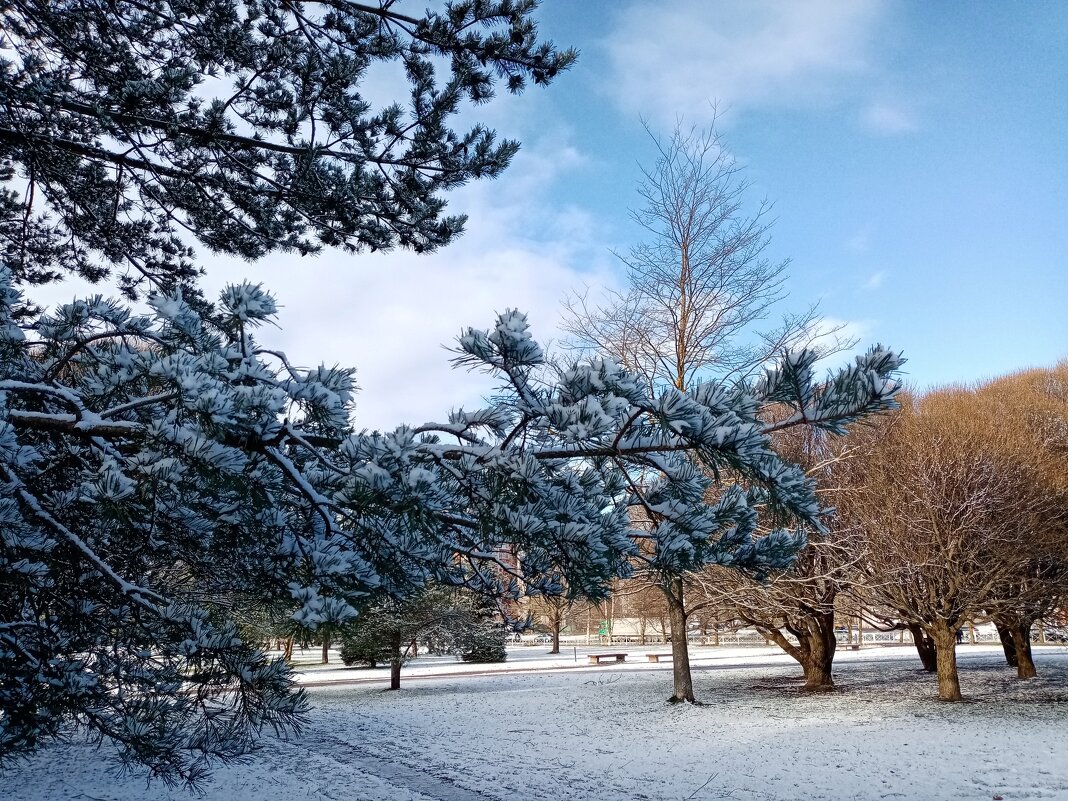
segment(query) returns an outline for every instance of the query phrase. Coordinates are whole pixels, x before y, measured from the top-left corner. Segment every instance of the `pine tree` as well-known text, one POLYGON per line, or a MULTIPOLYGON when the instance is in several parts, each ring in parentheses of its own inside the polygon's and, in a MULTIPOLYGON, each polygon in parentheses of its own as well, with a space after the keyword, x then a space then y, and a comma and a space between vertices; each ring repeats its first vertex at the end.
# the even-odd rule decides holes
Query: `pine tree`
POLYGON ((374 668, 378 663, 389 663, 391 667, 390 689, 399 690, 402 666, 416 655, 412 649, 415 644, 430 645, 436 653, 454 654, 465 661, 482 662, 502 662, 506 659, 505 628, 487 601, 466 591, 439 586, 430 586, 406 598, 381 597, 362 606, 356 620, 342 629, 341 656, 346 665, 365 663, 374 668))
POLYGON ((576 53, 537 39, 533 0, 462 0, 414 18, 401 12, 393 0, 308 2, 283 0, 121 0, 117 2, 13 0, 0 6, 4 56, 0 67, 0 180, 9 185, 0 195, 0 253, 18 281, 43 282, 74 272, 96 281, 116 270, 124 292, 131 296, 141 287, 194 289, 197 268, 187 239, 194 239, 212 251, 254 259, 276 250, 308 254, 327 246, 350 250, 404 248, 431 252, 460 234, 465 218, 445 215, 442 193, 471 180, 499 176, 519 146, 481 125, 457 133, 449 121, 466 103, 481 104, 493 96, 498 81, 517 94, 529 83, 547 84, 575 61, 576 53), (360 90, 369 69, 385 62, 407 76, 411 98, 375 108, 360 90))
POLYGON ((93 297, 33 317, 0 268, 0 434, 2 623, 0 754, 31 749, 73 721, 120 744, 123 757, 165 778, 198 781, 212 761, 244 754, 261 728, 299 725, 305 704, 284 666, 241 641, 230 614, 236 599, 255 594, 292 604, 294 622, 311 629, 345 623, 369 591, 403 599, 433 581, 507 599, 526 591, 605 597, 612 578, 626 574, 644 535, 631 529, 627 508, 637 502, 629 478, 639 468, 656 477, 640 496, 663 520, 654 533, 660 561, 680 571, 712 563, 760 571, 786 565, 803 541, 784 529, 754 539, 757 505, 773 506, 786 519, 817 527, 820 510, 810 480, 771 449, 770 431, 797 424, 833 429, 892 404, 900 358, 877 348, 824 384, 813 380, 814 354, 798 354, 754 384, 649 394, 641 378, 599 358, 556 376, 519 313, 505 312, 492 330, 468 330, 460 337, 458 363, 498 374, 501 390, 488 408, 453 413, 447 421, 382 433, 354 432, 351 371, 325 368, 298 371, 280 354, 258 349, 251 331, 275 316, 274 300, 257 286, 232 287, 223 293, 215 321, 206 321, 178 296, 155 296, 152 317, 136 316, 120 304, 93 297), (705 505, 710 474, 728 468, 748 485, 705 505), (767 403, 787 405, 793 413, 771 427, 759 418, 767 403))

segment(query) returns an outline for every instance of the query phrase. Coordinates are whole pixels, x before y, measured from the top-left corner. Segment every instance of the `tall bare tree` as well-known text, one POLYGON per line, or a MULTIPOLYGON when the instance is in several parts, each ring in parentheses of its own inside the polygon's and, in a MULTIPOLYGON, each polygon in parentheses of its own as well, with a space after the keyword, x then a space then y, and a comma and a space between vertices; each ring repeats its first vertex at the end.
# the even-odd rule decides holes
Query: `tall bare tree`
POLYGON ((657 157, 652 168, 643 168, 638 193, 644 205, 630 214, 648 237, 619 257, 627 269, 624 289, 606 291, 600 300, 586 293, 574 294, 565 301, 564 327, 578 347, 611 355, 624 366, 645 376, 650 384, 684 389, 706 378, 746 377, 786 348, 819 340, 828 350, 844 346, 840 328, 823 322, 815 307, 782 315, 776 323, 768 322, 786 297, 789 260, 773 261, 766 252, 770 243, 771 205, 766 201, 748 204, 750 185, 713 124, 706 128, 676 126, 665 140, 645 126, 656 147, 657 157))
MULTIPOLYGON (((817 344, 829 352, 849 345, 835 326, 826 326, 813 307, 769 321, 786 296, 787 261, 774 261, 767 255, 772 222, 769 202, 748 203, 749 183, 737 161, 731 156, 713 122, 708 128, 676 126, 666 139, 646 128, 658 151, 652 168, 643 168, 638 190, 643 205, 631 215, 648 237, 620 257, 626 267, 626 287, 595 300, 586 292, 566 299, 564 328, 575 347, 605 354, 644 377, 650 387, 673 387, 684 392, 706 379, 745 380, 784 349, 817 344)), ((671 624, 675 690, 672 700, 694 701, 686 634, 688 611, 684 576, 652 568, 652 575, 666 599, 671 624)), ((641 514, 645 525, 657 528, 659 516, 646 510, 641 514)))

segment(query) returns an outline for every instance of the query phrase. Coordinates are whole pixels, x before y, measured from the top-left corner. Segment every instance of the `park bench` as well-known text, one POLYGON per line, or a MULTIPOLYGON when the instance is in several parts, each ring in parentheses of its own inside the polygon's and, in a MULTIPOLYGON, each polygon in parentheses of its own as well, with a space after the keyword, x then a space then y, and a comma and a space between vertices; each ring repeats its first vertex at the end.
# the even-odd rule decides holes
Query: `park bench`
POLYGON ((626 653, 598 653, 594 654, 589 654, 588 659, 590 664, 598 664, 603 660, 608 660, 610 659, 615 662, 624 662, 626 658, 626 653))
POLYGON ((672 657, 672 653, 668 652, 669 653, 648 653, 646 654, 648 662, 657 663, 663 659, 670 660, 672 657))

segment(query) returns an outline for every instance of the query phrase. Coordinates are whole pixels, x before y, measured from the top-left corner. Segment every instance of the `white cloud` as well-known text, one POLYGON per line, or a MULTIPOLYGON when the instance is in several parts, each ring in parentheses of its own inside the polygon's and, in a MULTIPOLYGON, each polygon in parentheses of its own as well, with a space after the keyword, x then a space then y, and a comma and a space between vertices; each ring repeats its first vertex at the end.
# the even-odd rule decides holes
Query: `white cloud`
POLYGON ((445 346, 451 347, 463 327, 491 327, 496 313, 515 307, 528 313, 536 338, 543 343, 558 336, 560 300, 570 290, 585 283, 600 286, 613 280, 611 256, 595 222, 580 209, 552 204, 547 195, 554 176, 562 169, 573 169, 585 161, 577 151, 557 142, 542 150, 527 147, 510 168, 505 181, 474 184, 450 196, 450 211, 471 214, 466 234, 454 244, 434 254, 422 256, 406 252, 352 256, 330 251, 314 259, 275 255, 253 265, 230 260, 208 263, 205 285, 211 289, 248 277, 272 289, 281 306, 280 329, 264 328, 258 335, 264 344, 283 349, 295 363, 306 367, 322 362, 356 367, 361 392, 357 397, 357 426, 387 429, 399 424, 443 420, 450 409, 462 405, 471 409, 494 386, 489 377, 453 370, 445 346))
MULTIPOLYGON (((562 297, 585 284, 597 288, 616 280, 606 231, 586 210, 553 199, 554 180, 563 173, 587 168, 588 159, 570 143, 562 130, 544 130, 524 138, 524 146, 500 181, 479 181, 450 194, 448 213, 469 213, 466 233, 453 244, 433 254, 419 255, 404 251, 354 256, 331 250, 313 258, 276 254, 254 263, 210 256, 202 246, 196 248, 207 271, 202 283, 210 298, 227 284, 248 279, 268 287, 280 303, 279 327, 264 327, 256 334, 263 345, 284 350, 294 363, 307 368, 321 363, 356 367, 359 387, 356 423, 359 427, 389 429, 399 424, 443 420, 450 409, 462 405, 472 409, 494 386, 489 377, 452 369, 448 351, 464 327, 490 328, 497 313, 513 307, 527 312, 536 338, 543 343, 557 338, 562 297)), ((36 302, 49 307, 94 293, 117 295, 111 284, 93 285, 72 278, 60 284, 32 288, 27 295, 36 302)))
MULTIPOLYGON (((488 377, 452 369, 448 351, 464 326, 491 327, 496 313, 515 307, 528 313, 535 336, 543 343, 557 338, 561 301, 568 292, 584 285, 599 287, 616 280, 607 232, 587 211, 553 198, 554 181, 564 174, 593 168, 587 156, 572 144, 569 125, 539 111, 546 101, 533 89, 525 106, 506 93, 497 102, 461 114, 456 127, 482 120, 492 126, 504 118, 509 123, 501 137, 519 136, 524 145, 500 181, 477 181, 448 195, 448 213, 470 215, 465 235, 435 254, 417 255, 409 252, 351 255, 329 250, 313 258, 275 254, 254 263, 210 255, 205 247, 192 243, 207 273, 201 283, 210 298, 226 284, 247 280, 262 283, 280 302, 279 327, 265 327, 257 333, 262 344, 286 351, 294 364, 309 367, 322 363, 356 367, 361 390, 357 398, 357 426, 386 429, 402 424, 444 419, 453 406, 473 407, 494 385, 488 377)), ((113 282, 94 286, 72 278, 56 285, 34 288, 28 294, 36 302, 49 307, 91 294, 115 294, 113 282)), ((365 94, 379 104, 405 97, 403 81, 384 69, 368 83, 365 94)))
POLYGON ((865 289, 870 290, 875 290, 880 288, 883 284, 886 277, 886 272, 881 270, 871 275, 865 283, 865 289))
POLYGON ((870 245, 870 230, 866 227, 858 231, 845 242, 845 249, 851 253, 858 254, 863 254, 868 252, 870 245))
POLYGON ((860 112, 860 121, 863 127, 875 133, 885 135, 899 135, 914 131, 919 127, 913 112, 901 105, 884 101, 870 103, 860 112))
POLYGON ((618 16, 617 25, 604 42, 614 74, 609 83, 624 111, 645 113, 660 123, 671 122, 680 112, 697 119, 710 116, 710 101, 729 111, 753 107, 809 106, 835 100, 844 90, 845 83, 870 71, 868 51, 886 7, 882 0, 856 0, 846 3, 823 0, 763 0, 745 3, 683 0, 669 4, 640 0, 618 16))

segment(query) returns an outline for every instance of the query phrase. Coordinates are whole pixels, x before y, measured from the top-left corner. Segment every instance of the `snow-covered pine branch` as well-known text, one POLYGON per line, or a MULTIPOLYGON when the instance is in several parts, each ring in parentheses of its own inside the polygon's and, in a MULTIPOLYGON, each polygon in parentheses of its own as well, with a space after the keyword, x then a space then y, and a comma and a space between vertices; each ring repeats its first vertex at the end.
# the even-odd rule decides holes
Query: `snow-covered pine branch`
MULTIPOLYGON (((791 403, 771 389, 775 381, 728 388, 712 385, 651 395, 641 380, 611 362, 597 359, 554 374, 518 311, 501 315, 492 331, 464 333, 459 363, 497 373, 503 389, 487 409, 451 413, 448 422, 382 433, 353 430, 353 374, 348 369, 296 369, 283 354, 257 349, 254 331, 275 316, 275 303, 262 288, 248 284, 227 288, 211 315, 201 315, 177 294, 153 296, 150 315, 135 316, 120 304, 95 298, 33 316, 0 267, 0 582, 0 688, 0 756, 32 748, 73 721, 119 743, 126 758, 167 779, 196 780, 211 762, 244 754, 261 727, 285 728, 299 724, 305 699, 292 688, 287 668, 243 641, 231 618, 234 609, 253 602, 287 609, 294 623, 310 628, 343 624, 368 592, 402 599, 431 582, 471 588, 493 597, 562 591, 602 597, 614 577, 626 575, 642 541, 666 571, 713 563, 762 570, 785 564, 803 541, 793 530, 754 539, 755 504, 774 504, 796 522, 817 526, 818 504, 804 473, 775 455, 761 411, 769 402, 791 403), (713 505, 704 504, 710 474, 727 467, 745 477, 750 489, 728 491, 713 505), (654 537, 633 528, 628 510, 638 495, 662 521, 654 537), (636 489, 634 476, 654 477, 636 489)), ((868 358, 826 383, 805 386, 794 411, 801 420, 831 428, 891 404, 898 358, 885 354, 868 358)))

